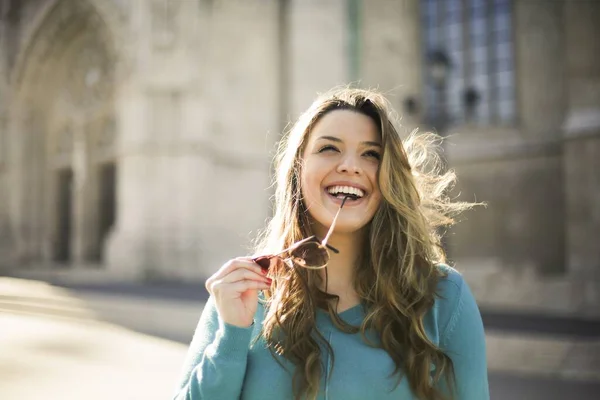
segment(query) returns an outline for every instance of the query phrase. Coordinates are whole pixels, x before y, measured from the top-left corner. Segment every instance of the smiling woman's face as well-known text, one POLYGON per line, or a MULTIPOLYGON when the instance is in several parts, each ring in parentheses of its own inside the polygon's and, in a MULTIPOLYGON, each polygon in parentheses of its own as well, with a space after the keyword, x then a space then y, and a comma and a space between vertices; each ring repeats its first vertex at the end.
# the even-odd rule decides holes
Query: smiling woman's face
POLYGON ((380 136, 376 124, 369 116, 350 110, 336 110, 328 113, 317 122, 309 135, 305 149, 302 155, 303 163, 301 175, 301 185, 304 202, 314 224, 314 233, 323 238, 341 204, 344 197, 343 192, 358 195, 359 199, 347 199, 334 231, 341 233, 349 233, 358 231, 370 222, 378 208, 381 200, 377 179, 377 175, 382 152, 380 136))

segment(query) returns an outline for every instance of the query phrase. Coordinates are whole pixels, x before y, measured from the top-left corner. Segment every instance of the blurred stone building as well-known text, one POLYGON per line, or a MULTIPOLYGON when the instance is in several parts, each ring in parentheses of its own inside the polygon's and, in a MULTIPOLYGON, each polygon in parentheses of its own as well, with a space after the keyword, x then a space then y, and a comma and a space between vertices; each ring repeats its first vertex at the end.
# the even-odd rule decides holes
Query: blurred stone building
POLYGON ((482 302, 594 314, 600 301, 600 70, 600 2, 561 0, 111 0, 0 0, 0 265, 11 272, 100 270, 123 279, 200 279, 234 256, 241 255, 270 214, 270 160, 281 131, 320 92, 348 82, 385 91, 401 116, 404 129, 434 129, 449 137, 445 149, 450 164, 459 173, 461 198, 488 202, 488 208, 471 212, 448 236, 450 256, 471 283, 482 302))

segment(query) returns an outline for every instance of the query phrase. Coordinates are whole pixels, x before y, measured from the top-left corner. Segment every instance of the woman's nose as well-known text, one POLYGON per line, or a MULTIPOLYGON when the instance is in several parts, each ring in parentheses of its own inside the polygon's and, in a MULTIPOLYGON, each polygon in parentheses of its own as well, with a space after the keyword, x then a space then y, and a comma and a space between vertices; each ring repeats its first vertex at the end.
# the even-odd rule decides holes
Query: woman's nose
POLYGON ((354 174, 359 175, 363 173, 362 169, 359 164, 355 160, 350 157, 347 157, 342 160, 338 166, 337 171, 339 173, 354 174))

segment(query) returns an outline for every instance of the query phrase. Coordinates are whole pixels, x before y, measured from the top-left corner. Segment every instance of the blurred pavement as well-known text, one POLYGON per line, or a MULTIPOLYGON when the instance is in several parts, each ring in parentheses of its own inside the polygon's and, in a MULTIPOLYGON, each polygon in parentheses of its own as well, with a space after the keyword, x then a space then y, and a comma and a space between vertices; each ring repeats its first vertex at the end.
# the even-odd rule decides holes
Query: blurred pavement
MULTIPOLYGON (((70 399, 170 399, 189 342, 206 297, 204 290, 195 286, 120 284, 71 285, 69 289, 38 281, 0 277, 0 348, 5 349, 0 355, 0 399, 34 400, 51 398, 70 399)), ((597 333, 598 324, 593 321, 579 321, 580 325, 564 323, 549 334, 542 334, 535 327, 536 316, 530 316, 521 331, 507 317, 497 313, 487 318, 486 327, 492 399, 595 399, 600 391, 600 337, 597 333), (504 323, 505 329, 501 330, 495 323, 504 323)), ((539 324, 551 326, 552 319, 537 316, 539 324)))
POLYGON ((139 333, 111 324, 97 321, 93 312, 83 306, 82 302, 65 291, 37 282, 20 282, 0 278, 0 400, 27 400, 48 399, 73 400, 138 399, 159 400, 171 398, 187 347, 179 343, 139 333), (16 297, 20 290, 22 297, 20 304, 16 297))

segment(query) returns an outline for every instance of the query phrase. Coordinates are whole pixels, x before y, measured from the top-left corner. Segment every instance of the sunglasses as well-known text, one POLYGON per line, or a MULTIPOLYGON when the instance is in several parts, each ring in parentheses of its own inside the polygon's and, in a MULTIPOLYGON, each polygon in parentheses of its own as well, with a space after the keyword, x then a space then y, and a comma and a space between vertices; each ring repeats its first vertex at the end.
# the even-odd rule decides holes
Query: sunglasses
POLYGON ((326 267, 330 258, 330 250, 337 254, 339 251, 327 243, 334 230, 337 220, 345 203, 348 198, 353 198, 352 195, 345 196, 333 220, 328 232, 322 241, 316 236, 312 236, 299 241, 288 248, 276 254, 260 256, 253 259, 254 262, 258 264, 264 269, 270 270, 277 265, 281 265, 281 263, 292 263, 308 269, 322 269, 326 267))

